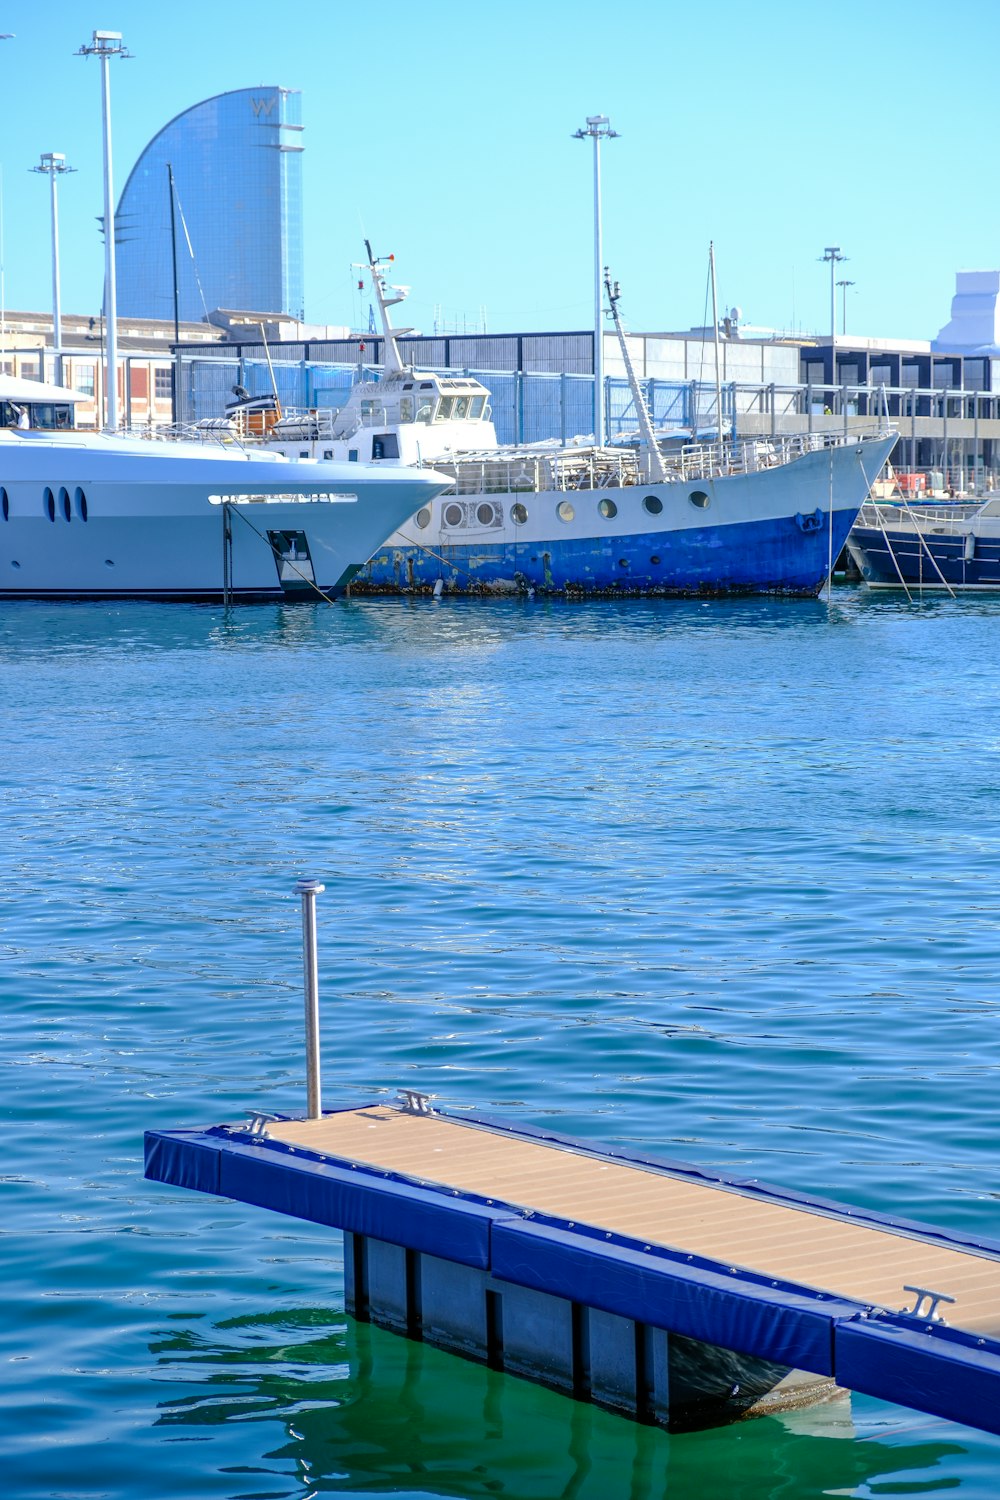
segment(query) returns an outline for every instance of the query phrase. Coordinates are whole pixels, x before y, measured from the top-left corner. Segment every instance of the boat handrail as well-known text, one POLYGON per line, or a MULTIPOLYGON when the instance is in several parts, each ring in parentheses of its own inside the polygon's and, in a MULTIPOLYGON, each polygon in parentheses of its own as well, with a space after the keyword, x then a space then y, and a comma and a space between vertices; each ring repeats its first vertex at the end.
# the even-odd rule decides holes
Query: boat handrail
MULTIPOLYGON (((526 448, 498 449, 435 457, 431 466, 454 477, 456 494, 584 490, 629 487, 653 482, 686 483, 779 467, 807 453, 846 446, 841 433, 806 433, 769 438, 754 438, 686 444, 673 452, 662 451, 664 480, 651 481, 639 449, 586 447, 548 451, 526 448)), ((857 442, 861 434, 854 432, 846 442, 857 442)))

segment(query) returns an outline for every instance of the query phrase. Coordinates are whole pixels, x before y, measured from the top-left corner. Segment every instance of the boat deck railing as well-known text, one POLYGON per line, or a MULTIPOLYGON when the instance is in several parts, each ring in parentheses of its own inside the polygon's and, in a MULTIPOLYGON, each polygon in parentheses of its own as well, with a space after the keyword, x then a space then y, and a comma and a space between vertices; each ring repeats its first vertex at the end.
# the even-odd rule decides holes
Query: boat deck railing
POLYGON ((905 499, 892 501, 869 501, 861 508, 856 525, 881 530, 910 526, 921 531, 932 530, 938 534, 964 534, 969 520, 979 514, 990 501, 980 499, 969 499, 937 504, 909 503, 905 499))
MULTIPOLYGON (((560 447, 493 450, 433 459, 433 468, 454 477, 456 494, 505 493, 609 489, 651 483, 645 455, 637 448, 603 448, 594 446, 569 449, 560 447)), ((688 444, 662 452, 667 482, 686 483, 778 467, 806 454, 846 445, 843 434, 807 433, 767 439, 753 438, 688 444)), ((853 432, 846 442, 855 444, 861 435, 853 432)), ((876 436, 881 429, 874 428, 864 436, 876 436)))

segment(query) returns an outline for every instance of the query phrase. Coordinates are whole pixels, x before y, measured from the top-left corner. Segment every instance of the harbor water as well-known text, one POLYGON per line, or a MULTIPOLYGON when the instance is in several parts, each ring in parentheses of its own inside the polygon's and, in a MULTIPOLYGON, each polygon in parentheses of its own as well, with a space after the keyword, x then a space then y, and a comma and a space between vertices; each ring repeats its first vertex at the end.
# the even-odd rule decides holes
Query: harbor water
POLYGON ((976 598, 909 603, 844 587, 824 601, 371 601, 234 610, 168 605, 0 604, 3 943, 0 1486, 9 1500, 151 1500, 171 1496, 296 1500, 318 1495, 603 1500, 689 1500, 945 1494, 992 1500, 1000 1489, 1000 1440, 864 1396, 705 1433, 668 1435, 347 1318, 339 1235, 308 1224, 143 1181, 142 1131, 305 1108, 298 876, 317 876, 325 1105, 421 1089, 444 1102, 1000 1238, 1000 994, 996 985, 1000 867, 1000 603, 976 598))

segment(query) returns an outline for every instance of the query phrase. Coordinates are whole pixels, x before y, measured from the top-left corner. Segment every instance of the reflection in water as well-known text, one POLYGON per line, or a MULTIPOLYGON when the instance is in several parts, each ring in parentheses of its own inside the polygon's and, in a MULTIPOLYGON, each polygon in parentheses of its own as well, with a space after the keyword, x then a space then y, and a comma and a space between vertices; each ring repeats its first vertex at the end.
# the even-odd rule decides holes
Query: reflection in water
POLYGON ((157 1426, 233 1427, 240 1459, 225 1472, 247 1476, 236 1497, 280 1497, 327 1492, 446 1497, 510 1496, 522 1500, 659 1500, 668 1494, 746 1500, 802 1500, 803 1496, 850 1495, 878 1480, 871 1493, 934 1494, 957 1487, 959 1480, 933 1471, 942 1460, 965 1451, 957 1443, 857 1441, 846 1396, 806 1412, 753 1420, 723 1430, 674 1436, 340 1315, 315 1309, 233 1319, 208 1330, 192 1323, 166 1335, 150 1349, 160 1376, 185 1388, 160 1404, 157 1426), (274 1424, 280 1424, 283 1437, 274 1443, 274 1424))

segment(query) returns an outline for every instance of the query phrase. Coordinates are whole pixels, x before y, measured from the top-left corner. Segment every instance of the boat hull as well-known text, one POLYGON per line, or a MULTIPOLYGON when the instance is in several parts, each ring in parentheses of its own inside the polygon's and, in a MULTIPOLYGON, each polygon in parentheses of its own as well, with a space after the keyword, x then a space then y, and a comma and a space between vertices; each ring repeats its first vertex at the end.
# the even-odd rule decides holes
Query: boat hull
MULTIPOLYGON (((1000 590, 1000 517, 980 518, 971 516, 948 518, 945 525, 936 530, 931 517, 923 524, 916 524, 901 517, 897 525, 886 519, 881 526, 856 523, 848 538, 848 550, 865 583, 873 589, 902 589, 987 592, 1000 590)), ((939 519, 943 514, 943 507, 936 512, 939 519)))
POLYGON ((422 592, 442 588, 453 593, 539 592, 577 596, 693 596, 744 594, 816 595, 827 578, 831 555, 835 560, 894 439, 884 438, 811 453, 779 467, 706 480, 591 490, 445 496, 431 507, 431 521, 420 531, 416 519, 381 546, 352 584, 352 592, 422 592), (461 528, 446 524, 457 508, 463 514, 461 528), (478 511, 491 516, 489 525, 477 525, 478 511), (514 519, 519 505, 525 518, 520 525, 514 519))
POLYGON ((424 470, 337 464, 300 464, 291 460, 220 455, 184 445, 93 439, 4 443, 0 449, 0 598, 143 598, 244 601, 314 599, 343 593, 374 547, 420 502, 438 494, 446 481, 424 470))

